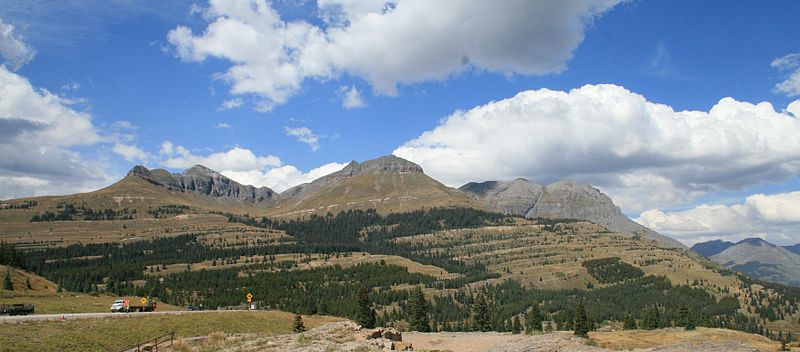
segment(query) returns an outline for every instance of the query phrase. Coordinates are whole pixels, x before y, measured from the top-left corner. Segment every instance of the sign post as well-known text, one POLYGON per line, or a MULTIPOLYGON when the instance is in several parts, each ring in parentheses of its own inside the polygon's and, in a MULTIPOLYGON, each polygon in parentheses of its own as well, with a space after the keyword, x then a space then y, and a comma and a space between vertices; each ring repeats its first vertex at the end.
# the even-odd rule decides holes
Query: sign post
POLYGON ((248 309, 252 310, 253 308, 253 306, 249 303, 252 303, 253 296, 252 294, 248 292, 246 296, 246 300, 248 304, 248 309))

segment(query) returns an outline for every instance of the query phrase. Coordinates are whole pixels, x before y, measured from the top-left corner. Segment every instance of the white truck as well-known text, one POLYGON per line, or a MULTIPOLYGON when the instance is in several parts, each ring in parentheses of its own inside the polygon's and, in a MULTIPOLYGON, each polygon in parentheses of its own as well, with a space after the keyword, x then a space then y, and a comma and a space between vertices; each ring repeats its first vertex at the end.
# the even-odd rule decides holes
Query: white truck
POLYGON ((150 312, 155 311, 157 307, 157 303, 153 300, 144 296, 140 299, 131 299, 127 298, 118 299, 113 303, 110 309, 112 313, 123 312, 150 312))

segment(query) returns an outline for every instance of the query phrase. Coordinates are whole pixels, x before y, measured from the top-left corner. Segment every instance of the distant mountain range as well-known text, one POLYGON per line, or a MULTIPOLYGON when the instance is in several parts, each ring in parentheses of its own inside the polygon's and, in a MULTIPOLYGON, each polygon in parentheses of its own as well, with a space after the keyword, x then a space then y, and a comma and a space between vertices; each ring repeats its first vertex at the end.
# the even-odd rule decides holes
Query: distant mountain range
POLYGON ((375 209, 383 213, 400 212, 437 207, 464 207, 495 211, 532 218, 553 218, 587 220, 605 227, 611 231, 656 241, 666 247, 685 248, 682 244, 634 222, 624 215, 610 198, 592 186, 567 180, 544 186, 523 179, 469 183, 457 189, 450 188, 426 175, 420 166, 407 160, 391 155, 360 163, 353 161, 341 170, 278 193, 269 188, 243 185, 205 166, 197 165, 177 174, 161 169, 150 170, 143 166, 134 166, 122 180, 101 190, 77 195, 37 198, 46 207, 49 200, 55 205, 66 202, 78 203, 97 209, 124 207, 148 209, 170 204, 183 205, 199 209, 273 217, 300 217, 311 214, 337 213, 351 209, 375 209))
POLYGON ((781 247, 759 238, 749 238, 736 243, 718 240, 694 244, 692 250, 713 261, 737 271, 747 274, 755 278, 795 286, 800 286, 800 244, 781 247))

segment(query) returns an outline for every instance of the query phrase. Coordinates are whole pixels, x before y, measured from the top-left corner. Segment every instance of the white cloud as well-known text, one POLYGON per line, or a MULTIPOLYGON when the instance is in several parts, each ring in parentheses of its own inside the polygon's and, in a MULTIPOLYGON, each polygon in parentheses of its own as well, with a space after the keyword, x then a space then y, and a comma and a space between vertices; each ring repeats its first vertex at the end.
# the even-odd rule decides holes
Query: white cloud
POLYGON ((779 70, 787 73, 784 81, 778 83, 775 87, 776 91, 787 95, 788 96, 800 96, 800 53, 794 53, 775 59, 771 64, 771 66, 779 70))
POLYGON ((201 62, 210 57, 227 60, 233 65, 219 76, 231 84, 231 94, 253 94, 262 98, 256 109, 266 110, 283 103, 299 91, 305 79, 335 79, 345 74, 361 78, 370 83, 377 93, 395 95, 397 84, 409 84, 444 79, 473 69, 504 74, 548 74, 563 71, 575 48, 583 41, 585 28, 597 17, 617 4, 620 0, 554 1, 532 4, 527 0, 505 1, 501 3, 472 0, 427 1, 423 0, 358 2, 335 0, 318 0, 319 14, 327 26, 319 27, 303 20, 286 21, 264 0, 236 1, 210 0, 202 15, 209 23, 202 33, 195 33, 187 26, 180 26, 169 32, 168 39, 179 57, 186 61, 201 62))
POLYGON ((222 104, 220 108, 222 110, 227 110, 234 109, 240 107, 244 103, 242 99, 236 98, 233 99, 225 100, 222 104))
POLYGON ((36 52, 18 37, 14 33, 14 26, 10 24, 4 24, 0 18, 0 56, 2 56, 4 60, 4 66, 14 72, 34 58, 36 52))
POLYGON ((511 98, 489 103, 466 111, 457 111, 443 120, 438 127, 397 148, 393 154, 418 163, 432 176, 451 186, 458 186, 469 181, 524 177, 543 183, 569 177, 599 186, 628 212, 687 203, 700 194, 725 189, 737 189, 767 181, 778 182, 798 174, 800 167, 800 121, 789 114, 777 111, 768 103, 752 104, 725 97, 708 111, 675 111, 669 106, 650 102, 640 95, 615 85, 588 85, 567 92, 544 89, 522 92, 511 98))
POLYGON ((319 136, 315 135, 310 129, 306 127, 302 127, 294 128, 285 127, 285 130, 288 136, 293 136, 299 141, 308 144, 311 148, 313 152, 319 149, 319 136))
POLYGON ((231 125, 225 122, 221 122, 216 125, 216 128, 227 129, 231 129, 232 127, 231 125))
POLYGON ((715 239, 722 239, 734 241, 750 237, 761 237, 776 243, 791 244, 800 242, 800 192, 792 192, 772 195, 755 194, 750 196, 741 204, 725 205, 702 205, 687 210, 666 212, 658 210, 649 210, 642 213, 636 221, 652 229, 676 238, 689 245, 699 242, 715 239))
POLYGON ((0 187, 0 198, 14 197, 40 194, 44 189, 53 193, 67 193, 87 190, 105 185, 111 180, 105 172, 107 166, 104 162, 85 158, 79 153, 70 148, 77 146, 86 146, 110 142, 116 137, 110 136, 102 136, 92 122, 89 113, 77 111, 72 108, 73 101, 60 97, 45 90, 36 90, 26 78, 8 70, 5 66, 0 66, 0 156, 0 175, 3 179, 2 183, 13 187, 0 187), (47 182, 47 188, 28 181, 34 179, 47 182))
POLYGON ((359 90, 354 86, 349 87, 343 86, 340 87, 338 93, 342 100, 342 107, 348 109, 361 108, 366 106, 365 102, 364 102, 359 90))
POLYGON ((292 165, 284 165, 278 157, 272 155, 260 156, 245 148, 236 147, 224 152, 218 152, 203 156, 194 154, 184 147, 176 145, 169 141, 162 142, 160 154, 160 165, 170 168, 183 169, 199 164, 206 166, 242 184, 260 187, 265 186, 279 192, 302 183, 308 182, 333 172, 341 170, 347 164, 341 163, 328 163, 304 173, 292 165))
POLYGON ((146 163, 150 158, 148 154, 143 150, 137 146, 128 144, 120 143, 115 143, 112 150, 116 153, 122 156, 126 161, 131 162, 138 161, 146 163))
POLYGON ((281 192, 287 189, 300 184, 310 182, 318 178, 340 170, 347 165, 344 163, 328 163, 304 173, 299 170, 294 166, 290 165, 286 165, 263 171, 254 170, 245 172, 223 172, 223 175, 242 183, 269 187, 277 192, 281 192))
POLYGON ((159 163, 164 166, 171 168, 185 169, 200 164, 218 171, 242 171, 261 170, 266 168, 280 166, 281 162, 279 158, 273 155, 261 156, 257 156, 251 150, 239 147, 235 147, 225 152, 218 152, 203 156, 194 154, 184 147, 175 145, 168 141, 162 142, 161 155, 166 158, 159 163))

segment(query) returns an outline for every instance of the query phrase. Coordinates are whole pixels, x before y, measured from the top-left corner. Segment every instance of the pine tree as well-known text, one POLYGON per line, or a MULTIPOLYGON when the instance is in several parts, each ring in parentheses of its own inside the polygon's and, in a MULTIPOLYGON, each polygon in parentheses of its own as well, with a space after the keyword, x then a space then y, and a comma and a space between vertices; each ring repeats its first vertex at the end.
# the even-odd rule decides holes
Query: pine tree
POLYGON ((538 303, 533 303, 531 311, 526 317, 526 332, 530 333, 534 331, 542 331, 542 323, 545 319, 545 318, 540 309, 538 303))
POLYGON ((355 318, 356 322, 366 328, 374 328, 376 320, 375 313, 371 306, 372 305, 370 299, 369 294, 369 290, 366 288, 361 288, 357 294, 357 303, 356 314, 355 318))
POLYGON ((689 309, 688 307, 685 303, 680 306, 676 323, 677 328, 678 327, 686 327, 688 323, 689 315, 689 309))
POLYGON ((686 323, 685 330, 690 330, 688 331, 695 330, 696 328, 695 323, 693 317, 691 316, 689 316, 686 323))
POLYGON ((6 275, 4 279, 3 289, 6 290, 13 291, 14 289, 10 274, 10 270, 7 269, 6 275))
POLYGON ((477 297, 474 304, 472 309, 473 319, 473 326, 475 330, 486 332, 492 330, 492 324, 489 312, 488 304, 484 296, 482 295, 477 297))
POLYGON ((302 317, 300 314, 296 314, 294 318, 294 320, 293 329, 295 333, 301 333, 305 331, 306 331, 306 329, 303 322, 302 317))
POLYGON ((512 322, 512 326, 511 331, 513 334, 520 334, 522 329, 520 323, 519 317, 515 315, 513 318, 512 322))
POLYGON ((428 317, 428 303, 420 287, 418 285, 411 294, 410 301, 411 311, 409 321, 412 331, 426 332, 430 332, 430 323, 428 317))
POLYGON ((635 330, 637 327, 636 322, 632 315, 631 314, 627 314, 625 318, 623 329, 626 330, 635 330))
POLYGON ((584 305, 582 301, 580 301, 576 309, 575 322, 575 327, 574 334, 579 337, 584 337, 584 338, 588 337, 589 327, 588 319, 584 305))

